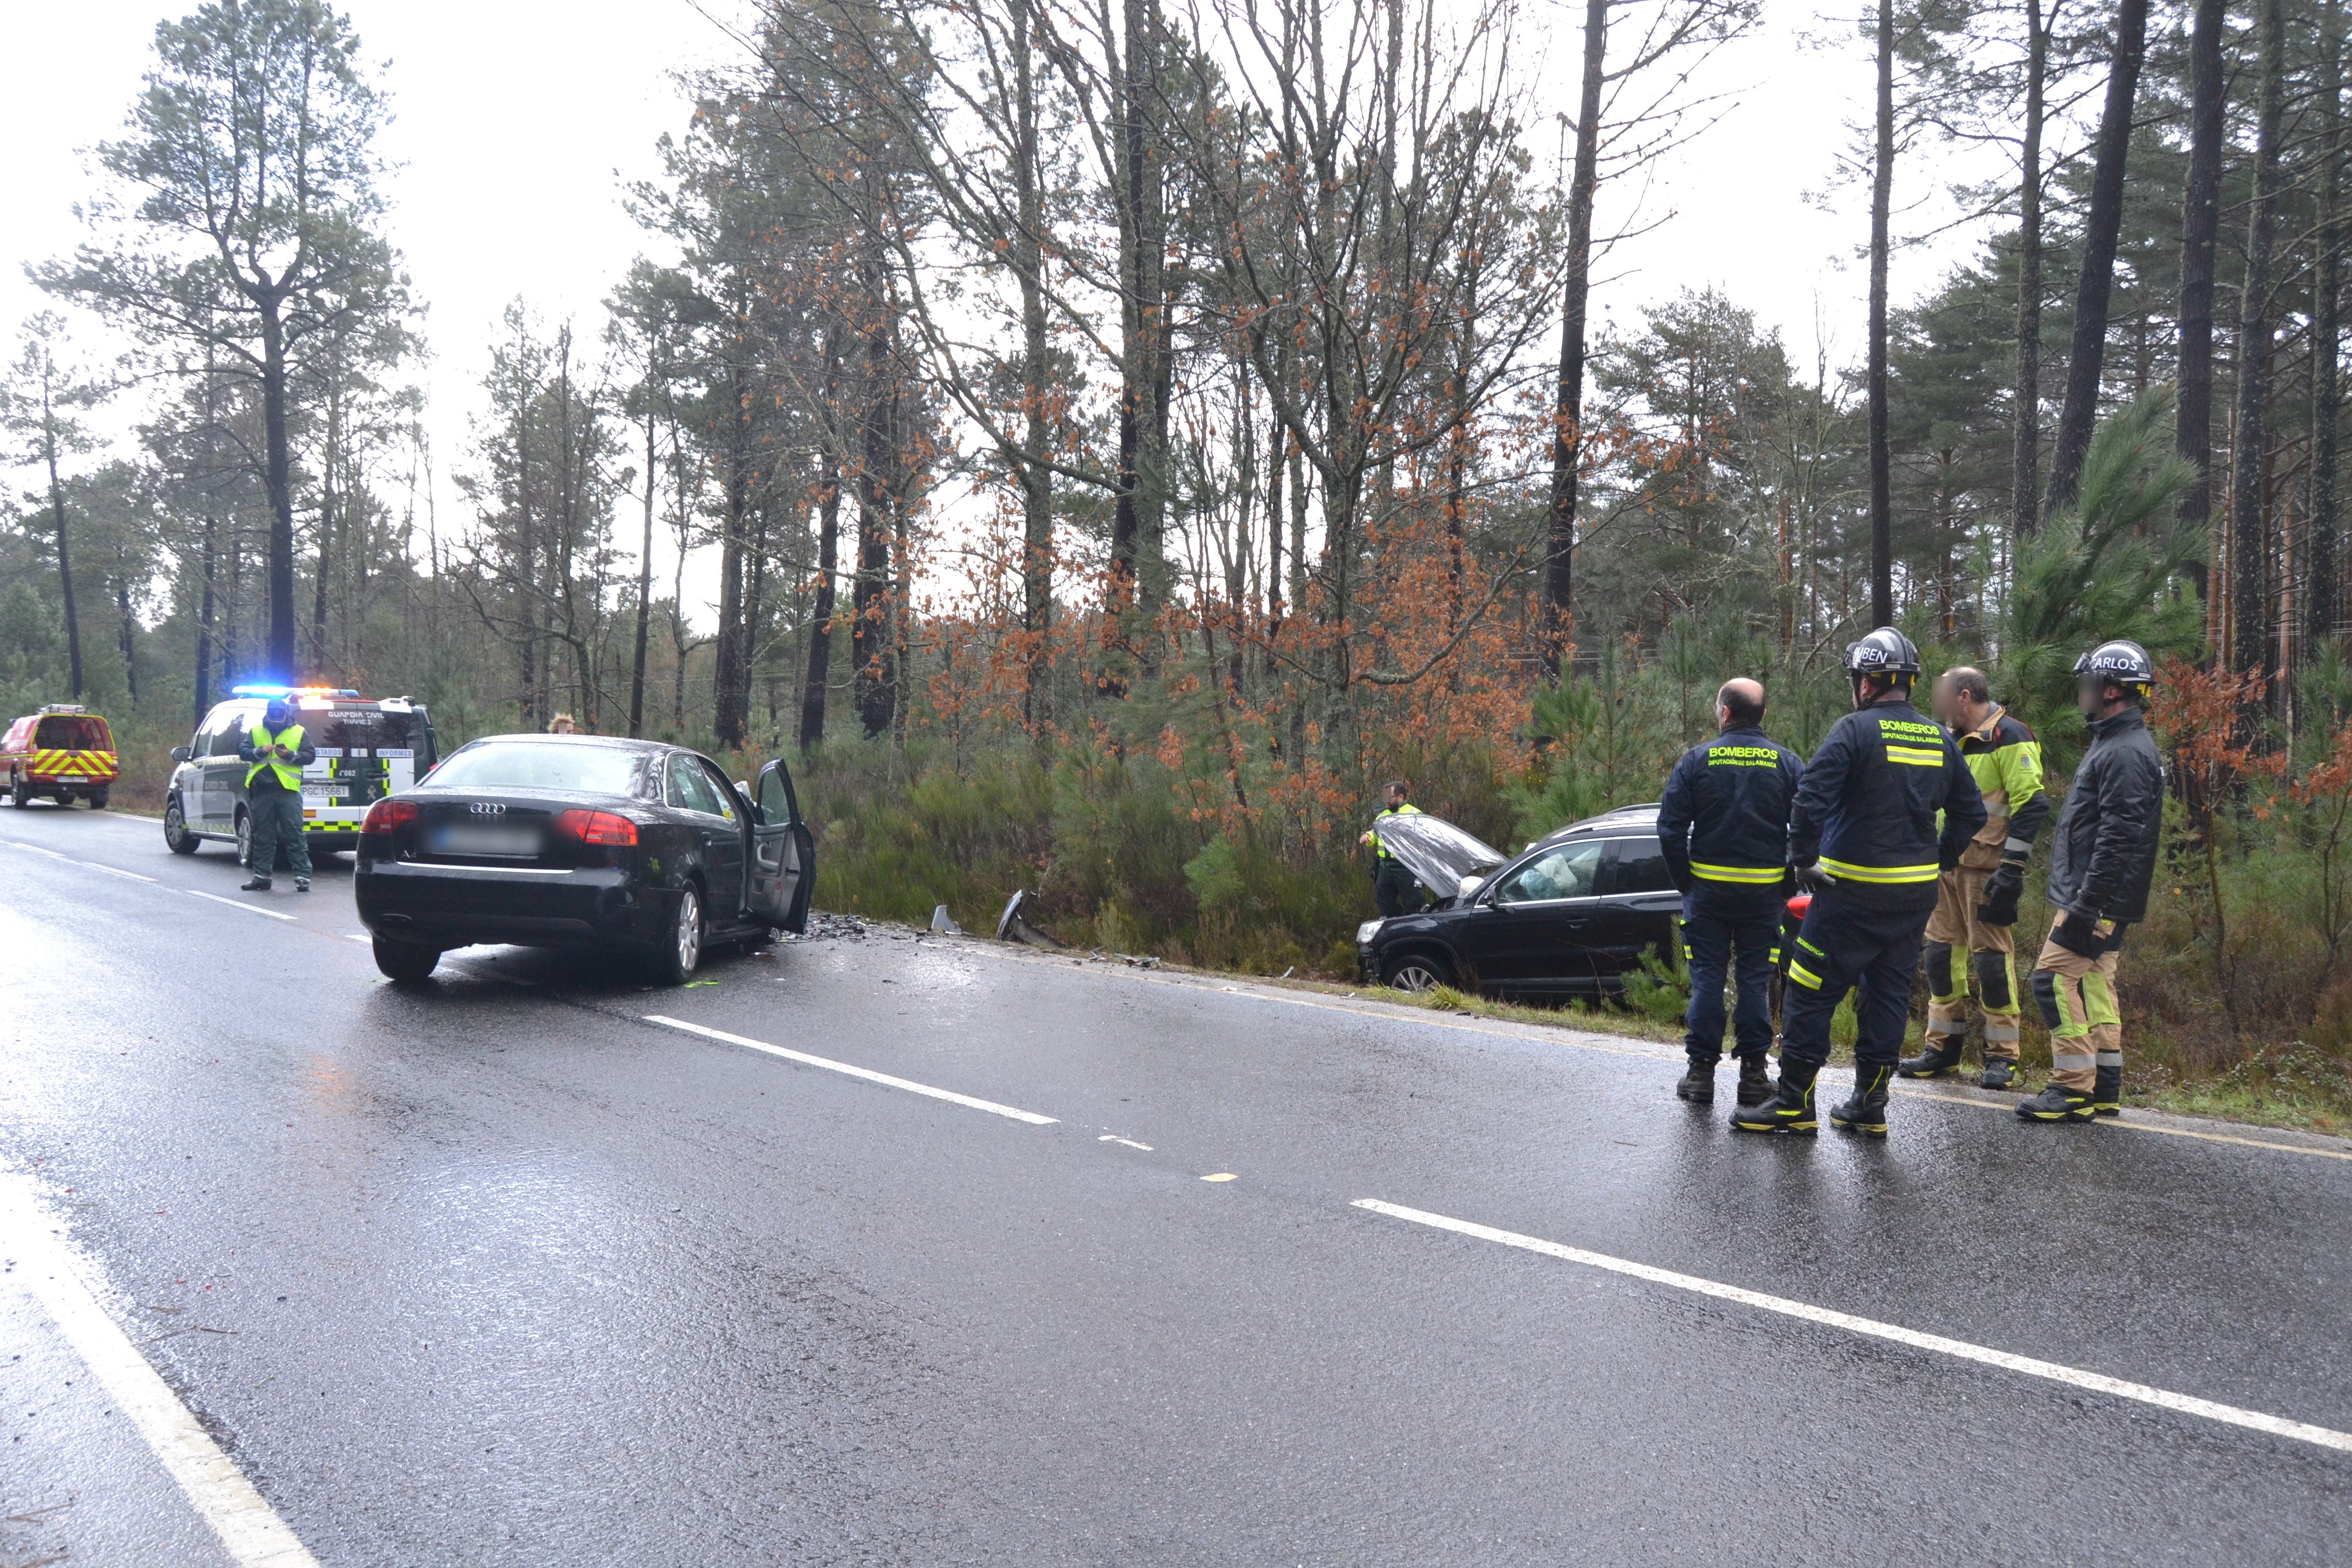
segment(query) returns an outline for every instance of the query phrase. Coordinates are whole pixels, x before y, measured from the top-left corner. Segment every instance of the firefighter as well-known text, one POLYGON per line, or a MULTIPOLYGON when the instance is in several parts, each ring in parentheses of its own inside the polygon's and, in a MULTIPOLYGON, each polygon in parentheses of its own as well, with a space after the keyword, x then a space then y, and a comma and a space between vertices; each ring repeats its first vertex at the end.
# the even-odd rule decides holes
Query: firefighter
POLYGON ((2017 1065, 2021 1015, 2011 936, 2027 858, 2049 810, 2038 742, 2029 728, 1991 700, 1985 675, 1973 668, 1958 667, 1939 677, 1934 695, 1935 715, 1953 731, 1985 803, 1988 819, 1956 867, 1941 875, 1937 905, 1927 926, 1925 959, 1930 998, 1923 1051, 1900 1064, 1901 1076, 1928 1079, 1958 1071, 1961 1064, 1971 973, 1985 1018, 1981 1087, 1994 1090, 2021 1087, 2017 1065))
POLYGON ((1374 849, 1374 889, 1379 913, 1384 918, 1399 916, 1415 911, 1422 904, 1414 877, 1380 840, 1379 825, 1385 816, 1423 815, 1419 808, 1408 803, 1409 786, 1404 780, 1391 780, 1383 788, 1383 810, 1375 819, 1373 826, 1362 834, 1359 842, 1374 849))
POLYGON ((1764 734, 1765 693, 1758 681, 1736 678, 1719 689, 1717 708, 1719 737, 1689 749, 1676 764, 1663 794, 1657 820, 1661 847, 1675 884, 1683 895, 1681 924, 1691 987, 1685 1041, 1689 1068, 1675 1092, 1691 1103, 1710 1104, 1725 1033, 1724 981, 1736 955, 1737 995, 1731 1016, 1740 1069, 1738 1099, 1742 1106, 1758 1105, 1772 1092, 1765 1058, 1773 1040, 1768 991, 1785 904, 1790 805, 1803 769, 1798 755, 1764 734))
POLYGON ((239 748, 239 758, 249 765, 246 782, 250 825, 250 879, 240 889, 269 891, 280 838, 285 840, 298 893, 310 890, 311 868, 303 816, 300 773, 316 757, 301 723, 296 721, 291 703, 285 697, 274 697, 249 729, 239 748))
POLYGON ((1770 1099, 1732 1115, 1734 1129, 1763 1133, 1815 1134, 1814 1080, 1830 1052, 1832 1018, 1841 999, 1858 986, 1853 1095, 1830 1111, 1832 1126, 1871 1136, 1885 1135, 1887 1089, 1899 1059, 1926 922, 1936 906, 1940 873, 1954 867, 1987 816, 1969 766, 1944 728, 1918 713, 1910 700, 1920 660, 1907 637, 1882 626, 1845 650, 1855 710, 1836 722, 1805 769, 1790 813, 1790 852, 1799 886, 1813 894, 1787 970, 1780 1079, 1770 1099))
POLYGON ((2143 717, 2147 693, 2156 676, 2146 650, 2134 641, 2107 641, 2077 659, 2078 698, 2093 739, 2065 796, 2053 834, 2047 890, 2055 919, 2031 976, 2037 1009, 2051 1033, 2053 1069, 2043 1091, 2017 1107, 2021 1118, 2041 1122, 2087 1122, 2096 1115, 2119 1115, 2122 1059, 2116 980, 2118 954, 2127 926, 2144 917, 2158 850, 2163 796, 2162 762, 2143 717))

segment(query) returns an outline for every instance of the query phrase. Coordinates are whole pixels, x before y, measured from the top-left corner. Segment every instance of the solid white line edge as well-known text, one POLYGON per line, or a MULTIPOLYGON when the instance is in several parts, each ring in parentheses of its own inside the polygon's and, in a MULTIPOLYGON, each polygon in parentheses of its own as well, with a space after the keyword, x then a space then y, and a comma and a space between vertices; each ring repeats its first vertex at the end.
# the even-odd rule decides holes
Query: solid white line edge
POLYGON ((1055 1124, 1058 1119, 962 1094, 660 1015, 646 1015, 646 1021, 784 1058, 1034 1125, 1055 1124))
POLYGON ((318 1568, 316 1560, 139 1352, 81 1275, 75 1257, 16 1180, 0 1186, 0 1244, 26 1265, 16 1272, 120 1409, 130 1420, 239 1568, 318 1568))
POLYGON ((1376 1199, 1355 1199, 1351 1205, 1386 1215, 1853 1332, 2351 1454, 2352 1434, 2195 1397, 1928 1333, 1376 1199))

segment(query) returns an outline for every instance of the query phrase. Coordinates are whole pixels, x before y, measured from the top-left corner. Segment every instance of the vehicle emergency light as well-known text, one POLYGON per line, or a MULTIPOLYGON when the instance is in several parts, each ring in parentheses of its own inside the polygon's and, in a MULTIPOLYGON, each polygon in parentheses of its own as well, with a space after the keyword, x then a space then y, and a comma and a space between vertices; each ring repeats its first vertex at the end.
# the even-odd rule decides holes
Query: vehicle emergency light
POLYGON ((362 825, 362 834, 390 833, 401 826, 415 822, 419 815, 417 805, 412 801, 394 798, 386 798, 375 802, 368 810, 362 825))
POLYGON ((637 843, 637 826, 628 819, 614 813, 574 807, 562 812, 556 819, 558 828, 575 837, 584 845, 615 847, 635 847, 637 843))

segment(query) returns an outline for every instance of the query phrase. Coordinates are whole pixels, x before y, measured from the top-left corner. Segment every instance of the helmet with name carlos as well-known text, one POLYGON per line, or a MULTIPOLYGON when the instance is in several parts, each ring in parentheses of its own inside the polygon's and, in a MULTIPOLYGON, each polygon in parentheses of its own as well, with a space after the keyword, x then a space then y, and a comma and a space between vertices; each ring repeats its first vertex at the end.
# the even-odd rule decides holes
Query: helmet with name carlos
POLYGON ((2151 686, 2156 679, 2154 665, 2143 646, 2127 639, 2110 640, 2080 656, 2073 668, 2077 678, 2093 677, 2127 688, 2151 686))

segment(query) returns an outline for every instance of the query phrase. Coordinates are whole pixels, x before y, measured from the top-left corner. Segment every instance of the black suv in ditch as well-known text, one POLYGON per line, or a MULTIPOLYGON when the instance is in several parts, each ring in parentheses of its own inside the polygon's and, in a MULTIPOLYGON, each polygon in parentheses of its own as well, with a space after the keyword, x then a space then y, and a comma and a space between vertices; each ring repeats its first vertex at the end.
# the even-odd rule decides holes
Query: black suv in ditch
POLYGON ((1382 817, 1381 837, 1438 901, 1420 913, 1366 921, 1357 931, 1360 966, 1366 980, 1411 992, 1444 984, 1501 996, 1537 1000, 1597 999, 1620 994, 1625 973, 1640 970, 1644 952, 1671 957, 1680 905, 1656 834, 1657 805, 1652 803, 1620 809, 1558 829, 1510 858, 1433 816, 1382 817))

